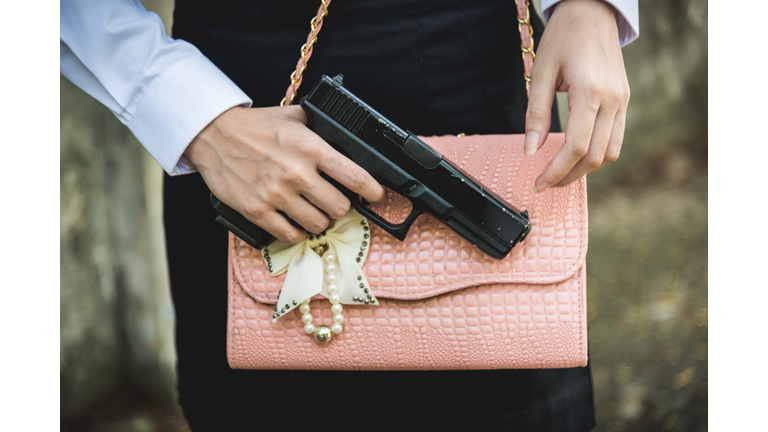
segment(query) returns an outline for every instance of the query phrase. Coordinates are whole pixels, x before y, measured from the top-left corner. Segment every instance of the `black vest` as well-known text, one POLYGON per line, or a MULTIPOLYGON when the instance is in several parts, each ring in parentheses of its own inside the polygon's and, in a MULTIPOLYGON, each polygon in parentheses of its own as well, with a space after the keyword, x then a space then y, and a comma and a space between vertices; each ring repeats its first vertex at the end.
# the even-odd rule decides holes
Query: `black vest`
MULTIPOLYGON (((357 1, 334 0, 331 4, 307 68, 298 97, 309 91, 323 74, 330 75, 343 74, 348 88, 401 127, 422 135, 523 133, 524 129, 526 99, 520 41, 514 2, 493 0, 453 1, 420 0, 416 1, 375 0, 357 1)), ((300 48, 307 38, 311 18, 315 16, 319 2, 306 0, 289 2, 201 1, 180 0, 175 7, 173 37, 186 40, 195 45, 254 100, 254 106, 276 106, 283 96, 300 55, 300 48)), ((535 11, 532 15, 536 46, 544 27, 535 11)), ((555 116, 553 124, 560 125, 555 116)))

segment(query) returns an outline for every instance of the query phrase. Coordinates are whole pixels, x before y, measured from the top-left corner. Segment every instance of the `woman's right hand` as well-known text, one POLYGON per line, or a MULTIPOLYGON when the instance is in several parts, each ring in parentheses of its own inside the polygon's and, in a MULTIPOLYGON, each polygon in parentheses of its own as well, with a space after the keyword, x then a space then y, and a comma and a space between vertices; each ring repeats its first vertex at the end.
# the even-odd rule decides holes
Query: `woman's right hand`
POLYGON ((350 208, 350 201, 318 173, 323 172, 370 202, 377 202, 384 198, 384 189, 364 170, 342 155, 306 127, 306 116, 299 106, 256 108, 235 107, 223 113, 198 134, 184 153, 197 168, 211 191, 223 202, 282 241, 295 244, 305 238, 306 232, 291 224, 284 214, 311 233, 319 233, 327 228, 330 218, 337 219, 343 217, 350 208))

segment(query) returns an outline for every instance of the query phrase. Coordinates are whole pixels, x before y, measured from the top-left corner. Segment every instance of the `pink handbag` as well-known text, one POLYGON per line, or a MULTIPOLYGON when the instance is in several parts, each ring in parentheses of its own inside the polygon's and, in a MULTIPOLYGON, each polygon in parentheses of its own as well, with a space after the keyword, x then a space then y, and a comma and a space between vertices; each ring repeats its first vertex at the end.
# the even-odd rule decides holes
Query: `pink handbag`
MULTIPOLYGON (((553 158, 564 141, 563 134, 550 134, 546 144, 533 156, 523 156, 523 135, 495 135, 420 137, 428 144, 516 208, 529 210, 532 232, 502 260, 493 259, 431 216, 420 215, 402 243, 371 223, 363 271, 378 305, 344 305, 344 330, 324 345, 305 333, 301 314, 297 310, 274 320, 277 299, 286 276, 271 276, 261 252, 229 233, 227 355, 232 369, 426 370, 544 368, 580 367, 587 364, 586 296, 587 208, 586 181, 584 177, 568 186, 533 194, 533 181, 553 158)), ((330 1, 325 0, 312 24, 312 28, 285 99, 291 103, 330 1)), ((386 200, 370 208, 389 220, 402 220, 411 210, 406 198, 388 191, 386 200)), ((526 4, 517 5, 527 82, 533 62, 533 42, 526 4)), ((310 303, 315 325, 333 326, 333 314, 327 300, 318 294, 310 303)))

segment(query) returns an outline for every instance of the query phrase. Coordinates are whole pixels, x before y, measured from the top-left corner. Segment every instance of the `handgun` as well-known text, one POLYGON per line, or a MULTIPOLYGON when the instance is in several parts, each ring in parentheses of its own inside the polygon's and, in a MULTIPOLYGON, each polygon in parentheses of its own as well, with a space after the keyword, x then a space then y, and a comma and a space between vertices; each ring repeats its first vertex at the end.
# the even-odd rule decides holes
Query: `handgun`
MULTIPOLYGON (((331 78, 324 75, 310 93, 299 102, 307 117, 307 126, 338 151, 365 170, 381 184, 409 199, 412 204, 412 211, 402 223, 391 223, 367 207, 369 203, 327 175, 323 176, 349 198, 352 205, 359 213, 399 240, 404 240, 408 230, 418 216, 427 212, 492 257, 499 259, 504 258, 516 244, 524 240, 532 228, 526 211, 520 212, 437 152, 411 132, 401 129, 344 87, 342 75, 331 78)), ((274 241, 274 237, 221 202, 212 195, 211 200, 220 215, 217 220, 250 245, 259 249, 274 241)))

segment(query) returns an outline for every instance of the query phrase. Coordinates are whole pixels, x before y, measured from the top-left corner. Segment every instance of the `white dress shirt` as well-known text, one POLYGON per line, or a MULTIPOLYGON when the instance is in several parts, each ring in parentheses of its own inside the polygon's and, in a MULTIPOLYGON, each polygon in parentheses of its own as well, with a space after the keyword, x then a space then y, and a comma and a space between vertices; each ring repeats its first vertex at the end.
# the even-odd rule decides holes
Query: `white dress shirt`
MULTIPOLYGON (((175 175, 196 172, 195 168, 183 154, 187 146, 199 132, 220 114, 235 106, 251 106, 252 100, 191 44, 168 37, 161 20, 156 14, 147 12, 139 0, 60 0, 60 73, 110 109, 131 131, 168 174, 175 175)), ((616 9, 620 40, 623 46, 637 38, 639 29, 638 0, 605 0, 616 9)), ((547 21, 559 0, 542 0, 542 15, 547 21)))

